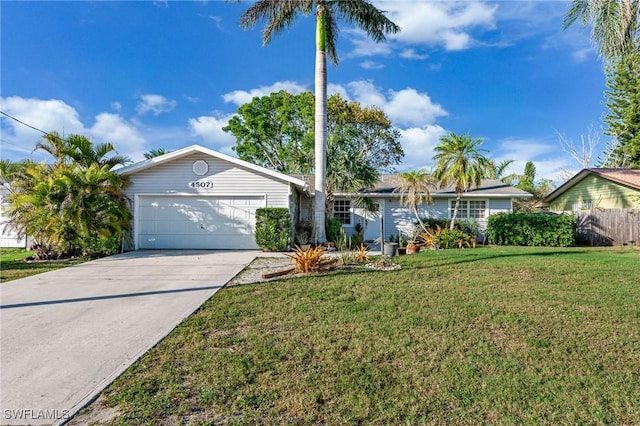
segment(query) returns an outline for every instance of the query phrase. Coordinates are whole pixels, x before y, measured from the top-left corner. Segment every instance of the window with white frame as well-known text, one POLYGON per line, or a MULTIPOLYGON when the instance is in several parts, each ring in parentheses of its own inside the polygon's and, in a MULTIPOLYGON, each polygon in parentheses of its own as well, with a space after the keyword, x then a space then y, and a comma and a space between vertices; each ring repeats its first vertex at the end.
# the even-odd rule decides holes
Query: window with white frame
MULTIPOLYGON (((457 218, 462 219, 484 219, 486 216, 486 200, 460 200, 458 207, 457 218)), ((450 206, 449 217, 453 217, 453 212, 455 208, 456 200, 450 201, 450 206)))
POLYGON ((351 204, 350 200, 335 200, 333 210, 333 217, 339 220, 344 225, 351 225, 351 204))

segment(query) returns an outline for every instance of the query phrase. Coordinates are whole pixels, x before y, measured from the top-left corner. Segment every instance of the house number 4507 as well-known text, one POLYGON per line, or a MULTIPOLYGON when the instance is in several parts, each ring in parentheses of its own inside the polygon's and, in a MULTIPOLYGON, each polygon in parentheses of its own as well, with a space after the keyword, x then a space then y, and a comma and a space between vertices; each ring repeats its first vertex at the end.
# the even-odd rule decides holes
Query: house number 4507
POLYGON ((201 188, 208 189, 213 188, 213 182, 209 181, 192 181, 187 184, 191 188, 201 188))

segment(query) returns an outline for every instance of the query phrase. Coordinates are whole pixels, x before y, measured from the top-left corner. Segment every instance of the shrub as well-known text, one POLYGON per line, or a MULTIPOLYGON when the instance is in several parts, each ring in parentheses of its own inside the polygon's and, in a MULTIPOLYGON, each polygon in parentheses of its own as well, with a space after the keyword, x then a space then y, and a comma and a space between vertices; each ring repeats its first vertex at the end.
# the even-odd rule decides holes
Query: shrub
POLYGON ((577 220, 571 215, 554 215, 535 213, 512 213, 493 215, 489 217, 488 222, 487 233, 490 241, 495 244, 502 245, 537 246, 563 247, 575 245, 577 220))
POLYGON ((325 225, 327 241, 336 243, 340 235, 340 231, 342 228, 342 222, 338 219, 331 217, 326 219, 325 225))
POLYGON ((256 242, 261 249, 268 251, 284 251, 288 249, 291 230, 291 222, 289 210, 286 208, 260 208, 256 210, 256 225, 255 236, 256 242))
POLYGON ((444 229, 436 235, 434 235, 433 242, 434 247, 442 249, 461 248, 470 246, 471 237, 462 231, 458 229, 444 229))
POLYGON ((287 254, 285 255, 291 258, 297 272, 307 273, 310 272, 319 272, 330 268, 333 263, 332 259, 323 258, 326 252, 325 248, 321 246, 313 247, 309 246, 304 250, 297 246, 294 246, 292 254, 287 254))
MULTIPOLYGON (((439 227, 443 229, 450 227, 451 220, 447 218, 433 218, 427 217, 429 218, 422 218, 421 220, 425 227, 429 229, 435 229, 439 227)), ((414 225, 419 227, 419 222, 415 222, 414 225)))

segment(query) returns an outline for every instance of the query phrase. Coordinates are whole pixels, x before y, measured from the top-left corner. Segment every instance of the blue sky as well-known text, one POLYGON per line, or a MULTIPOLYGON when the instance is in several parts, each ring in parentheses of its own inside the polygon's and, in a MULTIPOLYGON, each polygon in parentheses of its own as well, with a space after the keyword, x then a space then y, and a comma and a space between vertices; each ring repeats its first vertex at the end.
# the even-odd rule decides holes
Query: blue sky
MULTIPOLYGON (((47 2, 1 1, 0 110, 42 130, 84 134, 97 142, 111 141, 120 153, 141 161, 143 152, 160 147, 172 150, 196 143, 232 155, 233 137, 221 131, 240 104, 283 88, 295 93, 314 88, 314 18, 306 16, 267 46, 261 46, 261 26, 245 31, 238 26, 238 17, 251 3, 211 1, 47 2)), ((528 159, 535 162, 539 176, 559 180, 562 170, 578 171, 581 167, 561 150, 558 133, 578 144, 591 125, 600 134, 605 84, 603 66, 590 42, 588 30, 577 27, 563 32, 560 24, 569 4, 564 1, 413 1, 375 2, 403 30, 383 44, 372 43, 360 31, 343 24, 338 41, 339 66, 328 67, 329 92, 338 92, 349 99, 381 107, 400 130, 406 156, 398 170, 432 167, 433 148, 444 133, 455 132, 482 138, 489 157, 497 160, 514 159, 513 172, 520 173, 528 159)), ((47 159, 42 153, 32 151, 41 134, 3 116, 1 126, 2 157, 15 160, 23 158, 47 159)), ((599 150, 603 149, 607 138, 601 136, 599 150)))

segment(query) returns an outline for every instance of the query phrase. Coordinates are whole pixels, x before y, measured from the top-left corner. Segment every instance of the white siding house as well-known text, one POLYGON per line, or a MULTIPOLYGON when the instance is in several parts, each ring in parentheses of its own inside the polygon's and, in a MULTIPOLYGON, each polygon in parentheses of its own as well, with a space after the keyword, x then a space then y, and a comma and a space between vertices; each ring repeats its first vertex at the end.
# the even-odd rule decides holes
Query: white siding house
POLYGON ((254 234, 256 209, 262 207, 288 207, 294 217, 297 212, 298 193, 304 193, 306 184, 302 181, 211 150, 197 145, 183 149, 122 168, 117 172, 130 177, 130 184, 126 192, 131 202, 134 219, 133 228, 134 249, 257 249, 254 234))
POLYGON ((9 219, 4 214, 6 203, 6 197, 8 194, 8 189, 0 185, 0 247, 15 248, 27 248, 27 240, 24 238, 19 238, 16 233, 6 227, 6 221, 9 219))
MULTIPOLYGON (((133 215, 133 249, 256 249, 255 235, 255 210, 261 207, 283 207, 289 209, 294 222, 312 219, 312 176, 300 177, 288 176, 196 145, 119 169, 119 173, 130 177, 130 184, 126 191, 131 203, 133 215)), ((354 234, 356 225, 360 224, 364 229, 364 240, 371 240, 409 232, 416 219, 400 201, 400 194, 394 192, 401 182, 397 175, 383 175, 374 188, 354 194, 335 193, 334 216, 340 219, 347 234, 354 234), (379 206, 378 214, 367 213, 355 203, 359 197, 368 197, 379 206)), ((495 180, 486 180, 478 187, 464 193, 458 219, 473 218, 484 230, 489 214, 512 211, 513 199, 530 197, 530 194, 495 180)), ((432 191, 433 203, 420 206, 420 217, 450 218, 456 193, 450 188, 441 189, 434 187, 432 191)))
MULTIPOLYGON (((382 175, 373 189, 361 191, 356 194, 340 193, 335 194, 334 216, 340 219, 347 234, 354 234, 356 225, 359 224, 364 228, 364 241, 372 241, 382 237, 387 241, 392 234, 396 239, 400 234, 410 234, 417 219, 401 201, 401 194, 394 191, 402 183, 398 175, 382 175), (359 197, 369 197, 378 207, 378 214, 367 213, 354 202, 359 197)), ((513 212, 513 199, 531 197, 531 194, 497 180, 482 180, 481 185, 463 193, 457 219, 472 219, 477 221, 481 230, 486 229, 488 217, 493 214, 513 212)), ((430 204, 423 203, 418 210, 421 218, 451 218, 456 197, 455 191, 451 188, 439 188, 434 186, 431 191, 432 200, 430 204)), ((302 216, 310 219, 310 200, 302 204, 302 216)), ((313 182, 313 177, 305 177, 309 183, 313 182)))

